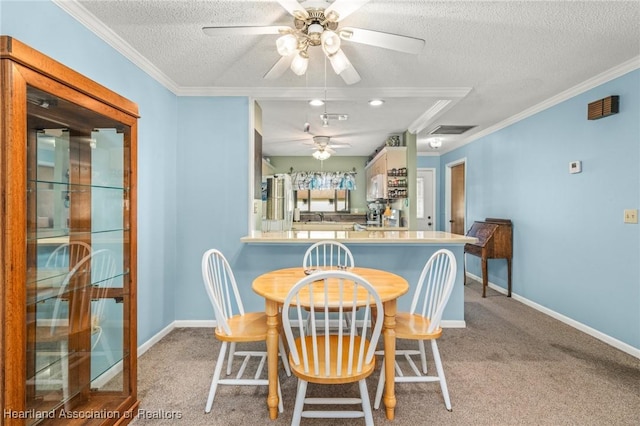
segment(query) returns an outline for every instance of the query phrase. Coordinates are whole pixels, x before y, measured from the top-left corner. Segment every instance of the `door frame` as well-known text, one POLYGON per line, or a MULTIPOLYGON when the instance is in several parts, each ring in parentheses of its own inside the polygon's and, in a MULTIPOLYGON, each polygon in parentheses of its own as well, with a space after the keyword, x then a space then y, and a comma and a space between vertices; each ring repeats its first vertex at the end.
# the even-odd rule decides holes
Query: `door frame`
POLYGON ((467 160, 465 156, 461 158, 453 161, 445 165, 445 214, 444 218, 445 230, 447 232, 451 232, 451 223, 446 218, 451 216, 451 183, 451 169, 456 166, 463 164, 465 165, 464 188, 464 198, 463 205, 465 226, 467 222, 467 182, 467 160))
MULTIPOLYGON (((438 202, 437 189, 438 187, 437 182, 438 178, 437 169, 432 167, 424 167, 416 169, 416 180, 420 171, 430 171, 433 173, 432 186, 432 192, 433 214, 433 230, 437 230, 438 218, 438 205, 437 200, 438 202)), ((417 214, 416 215, 416 222, 418 221, 417 214)), ((416 207, 416 213, 417 211, 417 205, 416 207)), ((417 191, 417 185, 416 188, 417 191)))

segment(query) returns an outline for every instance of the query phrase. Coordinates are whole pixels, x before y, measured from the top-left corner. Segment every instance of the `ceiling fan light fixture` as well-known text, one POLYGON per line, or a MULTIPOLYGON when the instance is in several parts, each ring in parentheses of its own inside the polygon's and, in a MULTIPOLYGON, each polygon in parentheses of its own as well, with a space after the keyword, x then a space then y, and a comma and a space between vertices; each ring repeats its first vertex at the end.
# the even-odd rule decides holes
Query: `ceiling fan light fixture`
POLYGON ((308 55, 306 51, 301 51, 295 55, 293 59, 290 67, 293 72, 298 75, 304 75, 307 71, 309 59, 308 55))
POLYGON ((283 57, 288 56, 292 54, 297 50, 298 42, 297 38, 292 34, 286 34, 276 39, 276 45, 278 53, 283 57))
POLYGON ((372 99, 368 101, 368 102, 370 106, 379 106, 383 105, 385 101, 381 99, 372 99))
POLYGON ((339 18, 339 14, 334 10, 332 10, 330 11, 325 13, 325 17, 327 21, 332 22, 337 22, 339 18))
POLYGON ((329 56, 336 54, 340 48, 341 42, 339 36, 333 31, 329 30, 325 30, 321 36, 321 43, 324 53, 329 56))
POLYGON ((330 62, 336 74, 340 74, 352 65, 344 53, 340 48, 335 54, 329 56, 330 62))
POLYGON ((309 44, 313 46, 317 46, 321 44, 321 37, 325 29, 321 24, 317 23, 313 23, 308 26, 307 33, 308 38, 309 36, 309 44))
POLYGON ((324 150, 317 150, 313 152, 312 155, 315 159, 322 161, 327 160, 331 155, 330 153, 324 150))

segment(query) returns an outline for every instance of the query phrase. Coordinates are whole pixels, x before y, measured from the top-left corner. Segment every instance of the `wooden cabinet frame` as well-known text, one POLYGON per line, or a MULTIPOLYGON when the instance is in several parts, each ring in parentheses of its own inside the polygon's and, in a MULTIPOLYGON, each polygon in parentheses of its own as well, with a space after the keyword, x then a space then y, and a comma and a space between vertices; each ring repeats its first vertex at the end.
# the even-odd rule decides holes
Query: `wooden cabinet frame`
MULTIPOLYGON (((85 419, 74 424, 127 424, 138 404, 137 395, 136 255, 137 251, 136 219, 137 215, 137 129, 138 109, 136 104, 18 41, 9 36, 0 36, 0 143, 0 183, 1 187, 0 224, 2 231, 0 243, 0 256, 3 264, 0 270, 0 365, 2 369, 0 388, 0 401, 3 412, 15 412, 16 416, 2 415, 0 425, 23 425, 26 421, 17 417, 27 409, 28 388, 26 381, 28 364, 27 346, 31 340, 28 325, 27 292, 28 272, 35 248, 27 230, 36 228, 31 221, 36 218, 26 216, 29 210, 28 183, 27 140, 35 136, 27 128, 27 88, 32 87, 41 90, 127 126, 129 130, 124 157, 125 168, 123 179, 127 194, 123 220, 127 228, 127 236, 121 244, 128 274, 123 280, 123 288, 109 289, 109 296, 123 303, 123 382, 122 392, 96 392, 87 385, 82 391, 83 397, 72 409, 88 411, 106 410, 119 413, 111 418, 85 419)), ((87 221, 87 210, 73 213, 72 221, 87 221)), ((69 423, 69 419, 46 419, 41 424, 69 423)))

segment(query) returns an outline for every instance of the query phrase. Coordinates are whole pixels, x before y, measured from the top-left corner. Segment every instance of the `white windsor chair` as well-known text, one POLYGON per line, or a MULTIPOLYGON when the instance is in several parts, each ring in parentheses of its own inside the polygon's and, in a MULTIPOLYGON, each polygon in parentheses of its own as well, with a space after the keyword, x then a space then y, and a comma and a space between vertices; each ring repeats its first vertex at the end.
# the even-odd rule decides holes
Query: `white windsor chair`
POLYGON ((383 305, 377 292, 365 279, 351 272, 333 270, 314 273, 302 279, 290 290, 283 305, 282 320, 284 331, 290 350, 289 359, 292 371, 298 378, 298 387, 291 425, 299 425, 301 417, 324 418, 351 418, 364 417, 366 425, 374 425, 366 382, 366 378, 371 375, 375 367, 375 349, 381 333, 382 321, 375 322, 373 326, 371 321, 373 310, 377 311, 377 315, 383 316, 383 305), (343 384, 358 382, 360 394, 360 398, 306 398, 308 383, 323 384, 343 384), (361 405, 361 410, 345 411, 303 411, 304 404, 334 404, 361 405), (348 313, 354 314, 358 307, 365 312, 359 334, 356 330, 356 323, 352 321, 349 327, 344 327, 343 317, 348 313), (339 316, 337 334, 328 334, 330 312, 339 316), (309 327, 304 327, 306 320, 304 310, 310 309, 311 319, 309 327), (324 313, 324 317, 318 321, 315 315, 316 311, 324 313), (293 336, 295 324, 297 328, 298 337, 293 336), (369 331, 370 339, 366 337, 369 331))
MULTIPOLYGON (((418 344, 418 350, 396 350, 396 356, 404 356, 411 368, 413 375, 405 376, 396 359, 395 364, 395 383, 418 382, 439 382, 447 410, 451 411, 451 404, 443 368, 436 340, 443 334, 440 325, 443 312, 452 291, 455 280, 457 268, 456 259, 451 251, 444 249, 440 249, 433 254, 424 266, 417 285, 409 312, 397 312, 396 317, 396 339, 416 340, 418 344), (433 376, 427 375, 427 364, 424 340, 430 340, 437 375, 433 376), (422 371, 421 373, 411 356, 420 355, 422 371)), ((384 368, 380 374, 374 405, 375 410, 379 408, 384 388, 385 379, 384 368)), ((377 351, 376 355, 383 355, 384 351, 377 351)))
MULTIPOLYGON (((267 331, 266 312, 255 312, 245 313, 243 305, 231 267, 222 253, 216 249, 208 249, 202 257, 202 273, 205 287, 213 308, 216 321, 215 337, 222 342, 215 368, 206 405, 205 412, 210 413, 218 385, 261 385, 268 386, 268 380, 260 378, 266 361, 267 351, 236 351, 236 343, 255 342, 266 341, 267 331), (245 357, 235 377, 227 379, 220 379, 227 349, 229 349, 226 374, 231 375, 234 356, 245 357), (244 372, 252 357, 259 359, 255 375, 251 378, 243 378, 244 372)), ((280 338, 279 343, 280 355, 286 371, 287 375, 291 375, 282 340, 280 338)), ((283 413, 283 406, 279 382, 278 381, 279 411, 283 413)))
MULTIPOLYGON (((325 268, 333 268, 344 269, 351 268, 355 266, 354 258, 351 252, 347 246, 337 241, 329 240, 323 240, 312 244, 306 251, 303 258, 303 268, 310 271, 321 270, 325 268)), ((349 327, 353 317, 352 315, 348 314, 343 317, 349 327)), ((311 315, 307 318, 306 326, 309 326, 311 315)))

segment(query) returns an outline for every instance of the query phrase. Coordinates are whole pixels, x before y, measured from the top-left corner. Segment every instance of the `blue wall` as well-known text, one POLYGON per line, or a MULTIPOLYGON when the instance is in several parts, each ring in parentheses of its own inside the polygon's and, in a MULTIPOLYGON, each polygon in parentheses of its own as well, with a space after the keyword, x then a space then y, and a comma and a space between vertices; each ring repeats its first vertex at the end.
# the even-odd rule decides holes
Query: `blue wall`
MULTIPOLYGON (((513 291, 523 297, 640 349, 640 226, 623 223, 623 210, 640 206, 640 71, 636 70, 442 156, 440 186, 443 194, 446 164, 466 157, 467 223, 493 216, 512 219, 514 229, 513 291), (587 121, 587 104, 610 95, 620 95, 620 113, 600 120, 587 121), (569 175, 569 161, 582 160, 582 173, 569 175)), ((506 261, 493 259, 489 264, 489 280, 506 288, 506 261)), ((480 275, 478 258, 468 255, 467 264, 470 272, 480 275)))
POLYGON ((176 183, 177 97, 142 71, 54 4, 48 1, 2 1, 0 3, 0 26, 2 34, 12 36, 138 104, 140 116, 138 134, 138 342, 145 342, 175 319, 174 286, 176 279, 176 183))
MULTIPOLYGON (((234 270, 242 245, 239 239, 247 234, 249 205, 249 102, 247 98, 227 98, 188 97, 179 99, 178 117, 179 127, 177 166, 178 176, 177 221, 177 254, 172 261, 176 266, 178 279, 170 284, 175 292, 176 320, 213 320, 213 312, 204 288, 201 273, 201 257, 207 249, 214 247, 222 251, 234 270)), ((264 309, 263 304, 248 310, 264 309)))
MULTIPOLYGON (((441 207, 444 190, 445 164, 467 157, 467 222, 488 217, 506 217, 514 221, 514 292, 537 303, 640 349, 640 237, 638 225, 622 224, 622 209, 640 206, 640 151, 640 71, 635 71, 440 157, 438 179, 441 207), (586 103, 613 94, 621 95, 620 114, 596 121, 586 121, 586 103), (583 173, 568 175, 568 162, 582 160, 583 173)), ((265 268, 290 262, 277 253, 287 253, 292 249, 240 244, 248 224, 249 128, 248 100, 240 98, 178 98, 49 1, 26 2, 1 0, 0 7, 0 32, 13 36, 137 103, 140 107, 138 169, 139 176, 138 293, 138 342, 143 343, 174 320, 211 318, 200 275, 200 256, 206 248, 215 246, 224 251, 238 275, 249 305, 262 307, 262 301, 247 288, 252 278, 265 268)), ((490 261, 490 281, 505 287, 506 271, 502 261, 490 261)), ((357 249, 365 267, 372 260, 367 253, 367 245, 357 249)), ((429 157, 418 157, 417 167, 435 167, 429 157)), ((414 265, 387 265, 391 268, 407 268, 411 276, 414 265)), ((470 258, 470 271, 478 275, 478 265, 470 258)))

